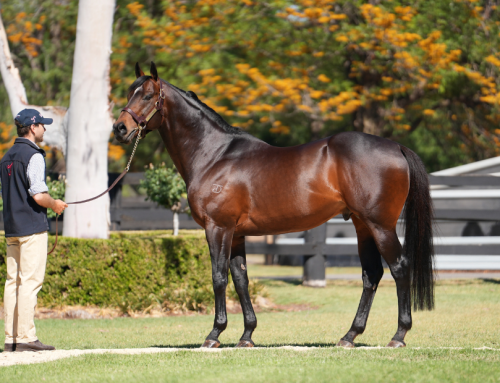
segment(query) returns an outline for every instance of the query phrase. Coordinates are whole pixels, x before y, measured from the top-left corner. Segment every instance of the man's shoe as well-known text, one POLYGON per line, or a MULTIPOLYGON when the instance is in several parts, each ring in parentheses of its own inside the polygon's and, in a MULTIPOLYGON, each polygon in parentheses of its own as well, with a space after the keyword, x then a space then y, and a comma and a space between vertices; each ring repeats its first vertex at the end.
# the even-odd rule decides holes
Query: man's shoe
POLYGON ((38 340, 36 340, 36 341, 28 343, 18 343, 17 342, 15 351, 17 352, 30 351, 44 351, 55 350, 55 347, 47 345, 45 345, 38 340))
POLYGON ((16 351, 16 344, 14 343, 5 343, 4 346, 4 352, 12 352, 16 351))

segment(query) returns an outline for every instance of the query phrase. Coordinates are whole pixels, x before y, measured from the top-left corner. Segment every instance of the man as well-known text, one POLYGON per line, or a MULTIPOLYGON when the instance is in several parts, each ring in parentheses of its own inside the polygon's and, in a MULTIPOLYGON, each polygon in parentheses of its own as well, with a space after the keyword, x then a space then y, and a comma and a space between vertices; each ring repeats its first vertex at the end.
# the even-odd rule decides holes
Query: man
POLYGON ((2 189, 4 226, 7 243, 7 276, 4 295, 5 329, 5 343, 4 352, 55 350, 52 346, 45 345, 37 339, 34 321, 34 314, 37 301, 37 294, 41 289, 46 267, 48 238, 47 207, 60 215, 68 205, 60 200, 55 200, 49 195, 45 179, 45 152, 35 144, 42 142, 46 124, 50 125, 54 120, 44 117, 34 109, 24 109, 15 118, 18 136, 13 146, 4 156, 0 162, 0 172, 2 189))

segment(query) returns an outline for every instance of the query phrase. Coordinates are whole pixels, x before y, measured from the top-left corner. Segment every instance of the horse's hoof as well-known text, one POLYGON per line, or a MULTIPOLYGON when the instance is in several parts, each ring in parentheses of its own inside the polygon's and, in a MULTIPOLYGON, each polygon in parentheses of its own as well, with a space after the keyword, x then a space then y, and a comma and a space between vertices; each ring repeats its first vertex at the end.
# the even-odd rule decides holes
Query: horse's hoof
POLYGON ((240 340, 238 344, 234 347, 239 348, 250 348, 254 347, 254 345, 253 341, 240 340))
POLYGON ((336 346, 338 347, 349 348, 355 348, 354 343, 350 342, 346 340, 341 339, 337 344, 336 346))
POLYGON ((218 348, 220 346, 220 342, 215 340, 211 340, 207 339, 203 344, 201 347, 202 348, 218 348))
POLYGON ((399 348, 406 347, 406 344, 403 342, 402 342, 395 340, 391 340, 387 346, 385 347, 392 348, 399 348))

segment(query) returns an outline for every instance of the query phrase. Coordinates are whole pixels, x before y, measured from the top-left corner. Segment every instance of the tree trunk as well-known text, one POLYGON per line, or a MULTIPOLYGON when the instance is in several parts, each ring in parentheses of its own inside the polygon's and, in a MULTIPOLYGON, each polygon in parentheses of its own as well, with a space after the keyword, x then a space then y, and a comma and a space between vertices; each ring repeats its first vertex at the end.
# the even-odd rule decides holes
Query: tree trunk
MULTIPOLYGON (((86 0, 79 2, 76 41, 68 123, 68 142, 66 159, 67 169, 66 201, 76 201, 91 198, 108 188, 107 162, 108 142, 113 120, 111 115, 108 96, 110 91, 109 75, 113 16, 115 5, 115 0, 86 0)), ((65 210, 63 233, 66 236, 82 238, 108 238, 110 221, 109 208, 109 194, 91 202, 77 205, 71 205, 65 210)))
POLYGON ((385 137, 385 133, 384 128, 386 124, 383 118, 384 110, 375 104, 371 105, 366 107, 360 107, 355 113, 354 125, 357 130, 366 133, 379 136, 385 137))
POLYGON ((176 236, 178 235, 179 229, 179 218, 178 213, 174 211, 173 214, 173 235, 176 236))
POLYGON ((8 94, 11 111, 13 118, 23 109, 28 108, 34 109, 40 112, 44 117, 54 119, 53 125, 47 126, 47 130, 44 136, 44 143, 50 146, 56 147, 64 152, 66 148, 66 137, 64 125, 64 119, 66 112, 66 108, 55 106, 41 106, 29 105, 25 89, 21 80, 18 69, 15 66, 12 59, 7 36, 0 13, 0 71, 8 94))

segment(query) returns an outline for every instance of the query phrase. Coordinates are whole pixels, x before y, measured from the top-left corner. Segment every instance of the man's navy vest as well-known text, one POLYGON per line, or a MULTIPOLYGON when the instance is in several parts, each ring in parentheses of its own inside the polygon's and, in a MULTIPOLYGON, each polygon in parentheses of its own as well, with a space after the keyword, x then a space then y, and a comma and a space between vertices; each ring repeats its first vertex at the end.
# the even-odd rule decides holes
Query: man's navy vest
POLYGON ((37 153, 41 153, 45 158, 45 151, 39 148, 28 139, 21 138, 17 138, 12 148, 5 154, 0 162, 0 171, 2 191, 4 228, 6 237, 14 237, 25 236, 46 231, 49 229, 47 218, 47 209, 40 206, 35 201, 30 195, 28 189, 30 187, 27 174, 27 167, 32 156, 37 153))

